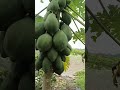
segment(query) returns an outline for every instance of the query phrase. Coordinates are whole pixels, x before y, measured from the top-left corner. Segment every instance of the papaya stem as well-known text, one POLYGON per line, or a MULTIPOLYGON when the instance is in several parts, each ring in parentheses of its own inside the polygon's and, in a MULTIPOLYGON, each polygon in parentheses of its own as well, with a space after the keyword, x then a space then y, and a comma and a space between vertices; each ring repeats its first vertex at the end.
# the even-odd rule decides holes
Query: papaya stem
POLYGON ((73 21, 75 25, 79 32, 80 32, 80 31, 74 19, 72 18, 73 21))
POLYGON ((52 69, 51 71, 47 72, 49 73, 44 73, 43 82, 42 90, 52 90, 51 84, 51 80, 53 73, 52 69))
POLYGON ((76 20, 82 25, 85 27, 85 24, 81 21, 71 14, 66 10, 65 9, 63 10, 76 20))
POLYGON ((36 17, 37 16, 47 8, 46 6, 45 8, 38 12, 35 16, 36 17))
POLYGON ((75 13, 77 14, 75 15, 77 15, 84 21, 86 20, 83 18, 75 11, 69 6, 67 5, 68 8, 75 13))

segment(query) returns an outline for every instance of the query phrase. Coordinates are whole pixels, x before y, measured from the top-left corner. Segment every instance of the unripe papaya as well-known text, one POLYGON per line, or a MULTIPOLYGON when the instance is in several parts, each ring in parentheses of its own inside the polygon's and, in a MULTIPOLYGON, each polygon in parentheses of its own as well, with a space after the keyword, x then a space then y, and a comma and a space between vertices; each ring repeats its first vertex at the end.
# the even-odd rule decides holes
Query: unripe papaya
POLYGON ((61 55, 61 58, 64 63, 66 59, 65 55, 61 55))
POLYGON ((72 0, 66 0, 66 4, 69 5, 71 1, 72 0))
POLYGON ((68 13, 64 12, 62 12, 62 16, 61 20, 66 24, 69 25, 71 22, 71 17, 68 13))
POLYGON ((5 0, 0 0, 0 14, 1 12, 0 17, 0 30, 5 31, 6 31, 8 27, 9 27, 11 23, 13 23, 18 20, 24 17, 26 13, 25 13, 23 8, 22 5, 22 0, 11 0, 13 1, 5 0))
POLYGON ((58 75, 62 75, 61 74, 64 70, 64 66, 62 60, 60 56, 58 56, 54 64, 52 65, 54 65, 53 68, 54 72, 58 74, 58 75))
POLYGON ((64 65, 62 63, 62 67, 59 69, 54 69, 54 72, 59 75, 61 75, 63 73, 64 69, 64 65))
POLYGON ((51 12, 52 11, 47 11, 44 17, 44 22, 46 20, 48 16, 51 12))
POLYGON ((72 48, 70 44, 68 43, 67 47, 71 50, 72 50, 72 48))
POLYGON ((44 58, 44 54, 41 52, 38 58, 35 62, 35 66, 36 70, 38 70, 42 68, 42 63, 44 58))
POLYGON ((34 53, 34 43, 35 45, 34 40, 35 40, 34 37, 34 31, 35 33, 34 24, 34 20, 29 17, 26 17, 12 24, 8 29, 5 35, 3 48, 4 48, 6 54, 10 57, 18 58, 20 59, 24 59, 24 61, 26 57, 27 59, 25 60, 32 60, 34 53))
POLYGON ((71 50, 67 47, 62 51, 62 54, 67 56, 70 55, 71 50))
POLYGON ((54 35, 53 40, 54 45, 57 50, 60 51, 64 50, 67 46, 68 41, 67 37, 63 31, 61 30, 59 31, 54 35))
POLYGON ((51 2, 53 0, 48 0, 51 2))
POLYGON ((54 64, 56 68, 57 69, 61 69, 62 67, 63 62, 62 61, 61 57, 58 55, 57 59, 55 60, 54 64))
POLYGON ((45 73, 49 72, 52 68, 52 64, 48 58, 46 57, 45 57, 42 64, 42 68, 45 73))
POLYGON ((44 27, 44 22, 36 22, 35 25, 35 39, 38 39, 38 37, 46 32, 46 31, 44 27))
POLYGON ((48 51, 47 55, 50 61, 53 62, 55 61, 58 55, 57 51, 53 48, 52 48, 48 51))
POLYGON ((2 52, 3 44, 5 35, 5 31, 0 31, 0 54, 2 52))
POLYGON ((37 48, 42 52, 48 51, 52 46, 52 37, 48 34, 46 33, 42 35, 37 39, 37 48))
POLYGON ((70 55, 72 48, 70 44, 68 43, 67 47, 61 52, 62 55, 66 55, 66 56, 70 55))
POLYGON ((44 25, 46 30, 49 34, 54 35, 59 29, 59 24, 57 19, 55 15, 56 14, 50 13, 47 18, 44 25))
POLYGON ((72 36, 71 28, 67 25, 65 24, 64 23, 61 27, 61 29, 66 35, 68 39, 68 41, 71 40, 72 36))
POLYGON ((58 0, 59 7, 62 9, 66 6, 66 0, 58 0))
POLYGON ((49 4, 47 8, 47 11, 51 11, 55 13, 59 10, 59 7, 58 0, 52 0, 49 4))

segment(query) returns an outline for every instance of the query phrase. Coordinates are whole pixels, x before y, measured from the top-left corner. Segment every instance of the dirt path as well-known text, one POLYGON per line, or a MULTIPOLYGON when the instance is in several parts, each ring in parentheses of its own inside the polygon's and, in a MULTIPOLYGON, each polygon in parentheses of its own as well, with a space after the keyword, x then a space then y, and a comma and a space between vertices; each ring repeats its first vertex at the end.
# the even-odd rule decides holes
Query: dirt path
POLYGON ((68 70, 66 72, 62 73, 62 76, 65 76, 74 77, 74 74, 77 72, 85 69, 85 63, 82 62, 82 57, 80 55, 76 56, 72 56, 71 54, 70 59, 70 66, 68 70))
POLYGON ((55 86, 57 86, 57 89, 55 88, 54 90, 81 90, 81 89, 75 86, 74 79, 75 79, 74 76, 75 73, 81 71, 85 69, 85 65, 82 61, 82 57, 80 55, 76 56, 71 55, 70 58, 70 64, 69 68, 65 73, 64 71, 60 77, 57 77, 57 84, 59 84, 55 86))

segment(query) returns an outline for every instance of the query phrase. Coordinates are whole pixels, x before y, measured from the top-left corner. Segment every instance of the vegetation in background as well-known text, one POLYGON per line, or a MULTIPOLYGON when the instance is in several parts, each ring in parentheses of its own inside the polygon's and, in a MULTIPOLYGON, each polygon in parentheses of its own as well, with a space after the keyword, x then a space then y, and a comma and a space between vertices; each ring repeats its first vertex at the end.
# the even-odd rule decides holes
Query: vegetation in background
POLYGON ((75 85, 81 89, 81 90, 85 90, 85 71, 79 71, 81 72, 76 72, 75 77, 75 85))
POLYGON ((90 68, 99 69, 105 69, 103 68, 107 69, 111 69, 119 60, 120 62, 120 57, 112 56, 112 57, 108 55, 94 54, 89 54, 88 57, 89 60, 88 61, 86 64, 86 67, 90 68))

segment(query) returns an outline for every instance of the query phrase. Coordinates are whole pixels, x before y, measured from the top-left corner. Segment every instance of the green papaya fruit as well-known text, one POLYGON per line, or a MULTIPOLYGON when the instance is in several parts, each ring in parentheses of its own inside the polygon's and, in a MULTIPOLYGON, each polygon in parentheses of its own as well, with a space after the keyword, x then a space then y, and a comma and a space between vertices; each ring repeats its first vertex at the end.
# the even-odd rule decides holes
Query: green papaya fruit
POLYGON ((35 39, 35 49, 38 50, 39 50, 37 47, 37 46, 36 42, 37 44, 37 39, 35 39))
POLYGON ((45 56, 42 52, 41 52, 38 58, 35 62, 35 66, 36 70, 40 71, 38 70, 42 68, 42 63, 45 56))
POLYGON ((59 69, 55 69, 54 72, 59 75, 61 75, 64 71, 64 66, 62 62, 62 67, 59 69))
POLYGON ((66 0, 58 0, 59 7, 62 9, 66 6, 66 0))
POLYGON ((64 63, 66 59, 65 55, 61 55, 61 58, 64 63))
POLYGON ((16 21, 23 18, 24 17, 25 17, 26 12, 25 14, 23 7, 22 6, 22 0, 11 0, 13 1, 5 0, 0 0, 0 13, 1 11, 0 18, 0 30, 5 31, 6 31, 9 26, 16 21))
POLYGON ((65 23, 61 21, 59 27, 61 30, 61 26, 65 23))
POLYGON ((44 25, 46 30, 49 34, 54 35, 59 29, 59 24, 57 19, 55 15, 56 14, 50 13, 47 18, 44 25))
POLYGON ((55 74, 56 72, 59 76, 64 70, 64 66, 62 60, 60 56, 59 55, 53 64, 54 66, 53 65, 54 69, 53 67, 55 74))
POLYGON ((60 31, 59 31, 55 34, 53 38, 53 42, 55 47, 58 51, 61 51, 67 47, 68 40, 66 35, 65 34, 61 29, 60 31))
POLYGON ((38 37, 46 32, 46 31, 44 27, 44 22, 36 22, 35 25, 35 39, 38 39, 38 37))
POLYGON ((53 0, 48 0, 51 2, 53 0))
POLYGON ((61 20, 66 24, 69 25, 71 22, 71 17, 68 13, 64 12, 62 12, 62 16, 61 20))
POLYGON ((61 69, 63 63, 61 57, 58 55, 57 59, 55 60, 54 64, 56 68, 57 69, 61 69))
POLYGON ((71 2, 71 0, 66 0, 66 4, 69 5, 71 2))
POLYGON ((70 55, 72 48, 70 44, 68 43, 67 47, 61 52, 63 54, 61 55, 66 55, 66 56, 70 55))
POLYGON ((72 34, 71 29, 68 25, 64 24, 61 26, 61 29, 66 35, 68 39, 68 41, 70 41, 72 37, 72 34))
POLYGON ((4 49, 6 54, 10 57, 13 57, 20 60, 21 58, 21 60, 23 59, 27 61, 33 60, 32 59, 34 55, 34 43, 35 45, 34 40, 35 40, 34 37, 35 28, 34 25, 34 20, 29 17, 26 17, 22 19, 18 21, 17 21, 10 26, 7 30, 7 31, 5 35, 3 46, 4 49))
POLYGON ((71 50, 67 47, 62 51, 62 54, 67 56, 70 55, 71 50))
POLYGON ((37 44, 36 44, 38 49, 42 52, 48 51, 52 46, 52 37, 48 34, 46 33, 40 36, 39 37, 37 40, 37 44))
POLYGON ((70 44, 68 42, 68 46, 67 46, 71 51, 72 49, 72 48, 70 44))
POLYGON ((52 68, 52 64, 48 58, 46 57, 45 57, 42 64, 42 68, 45 73, 49 72, 52 68))
POLYGON ((56 59, 58 55, 57 51, 53 48, 52 48, 48 51, 47 55, 48 59, 52 62, 54 62, 56 59))
POLYGON ((3 49, 3 44, 5 35, 5 31, 0 31, 0 53, 2 53, 3 49))
POLYGON ((47 11, 51 11, 55 13, 59 10, 59 7, 58 0, 52 0, 49 4, 47 8, 47 11))
POLYGON ((44 17, 44 21, 46 21, 47 18, 50 13, 53 13, 51 11, 47 11, 44 17))

